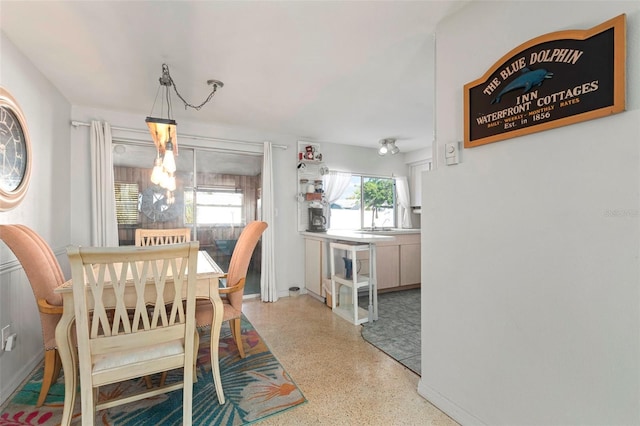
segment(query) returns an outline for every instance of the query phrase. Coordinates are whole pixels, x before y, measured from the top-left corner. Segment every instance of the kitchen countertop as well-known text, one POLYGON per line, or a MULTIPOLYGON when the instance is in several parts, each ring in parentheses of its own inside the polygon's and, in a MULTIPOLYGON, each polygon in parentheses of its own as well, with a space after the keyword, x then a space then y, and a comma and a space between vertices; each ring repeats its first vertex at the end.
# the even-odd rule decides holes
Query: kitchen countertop
POLYGON ((417 234, 421 234, 421 228, 386 228, 375 228, 375 230, 371 230, 366 228, 352 232, 363 233, 378 235, 394 235, 417 234))
POLYGON ((305 231, 300 234, 305 237, 310 237, 319 239, 334 240, 340 240, 353 242, 370 243, 374 243, 384 241, 392 241, 396 238, 390 234, 384 234, 364 233, 361 231, 338 231, 316 232, 309 232, 305 231))

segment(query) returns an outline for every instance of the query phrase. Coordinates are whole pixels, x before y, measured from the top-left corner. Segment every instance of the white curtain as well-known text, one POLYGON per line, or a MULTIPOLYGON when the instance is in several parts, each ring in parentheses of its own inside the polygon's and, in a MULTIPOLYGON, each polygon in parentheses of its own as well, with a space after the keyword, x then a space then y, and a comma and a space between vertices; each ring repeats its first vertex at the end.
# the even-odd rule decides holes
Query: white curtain
POLYGON ((330 204, 339 199, 348 187, 351 179, 351 173, 346 172, 330 171, 328 175, 323 176, 323 183, 325 199, 327 205, 325 215, 327 217, 330 225, 330 217, 331 211, 330 204))
POLYGON ((112 155, 112 145, 111 126, 106 122, 92 121, 90 133, 91 161, 91 215, 92 219, 91 242, 92 246, 104 247, 119 246, 117 222, 112 155))
POLYGON ((396 177, 396 192, 398 204, 399 204, 398 213, 399 218, 398 223, 400 223, 402 228, 412 228, 411 210, 410 201, 410 193, 407 176, 396 177))
POLYGON ((278 300, 277 289, 275 277, 275 249, 274 245, 275 225, 275 212, 273 175, 272 160, 273 156, 272 151, 272 144, 264 141, 263 171, 262 169, 262 218, 268 225, 262 237, 262 254, 261 277, 261 300, 264 302, 274 302, 278 300))

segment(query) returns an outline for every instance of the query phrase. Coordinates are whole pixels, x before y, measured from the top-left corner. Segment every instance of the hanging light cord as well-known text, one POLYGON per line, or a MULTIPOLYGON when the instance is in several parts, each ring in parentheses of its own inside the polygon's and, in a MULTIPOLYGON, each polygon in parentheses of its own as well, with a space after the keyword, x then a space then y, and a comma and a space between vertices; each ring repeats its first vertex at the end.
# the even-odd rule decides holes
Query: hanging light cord
POLYGON ((163 75, 160 79, 160 83, 163 85, 172 85, 176 94, 184 104, 186 110, 188 106, 189 107, 199 111, 204 105, 210 101, 216 92, 218 87, 223 87, 223 83, 217 80, 209 80, 206 82, 214 87, 211 92, 205 100, 201 104, 197 105, 193 105, 186 101, 178 91, 177 86, 175 82, 170 75, 168 66, 164 63, 162 67, 163 71, 163 75))

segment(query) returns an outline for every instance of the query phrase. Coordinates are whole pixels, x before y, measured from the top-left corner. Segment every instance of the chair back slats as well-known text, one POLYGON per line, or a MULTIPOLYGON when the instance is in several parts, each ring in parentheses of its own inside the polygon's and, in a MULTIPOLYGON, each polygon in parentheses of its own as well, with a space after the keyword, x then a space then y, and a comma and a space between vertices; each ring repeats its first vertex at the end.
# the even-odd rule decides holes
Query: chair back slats
POLYGON ((184 243, 191 241, 191 232, 190 228, 160 229, 141 229, 136 229, 135 236, 135 246, 149 246, 184 243))
POLYGON ((186 323, 186 317, 182 300, 186 294, 188 258, 179 258, 167 257, 159 259, 114 262, 113 258, 92 258, 83 256, 84 267, 85 293, 83 300, 87 310, 93 312, 88 325, 90 339, 128 334, 186 323), (138 296, 135 300, 125 297, 125 286, 134 286, 138 296), (149 287, 151 280, 154 285, 149 287))

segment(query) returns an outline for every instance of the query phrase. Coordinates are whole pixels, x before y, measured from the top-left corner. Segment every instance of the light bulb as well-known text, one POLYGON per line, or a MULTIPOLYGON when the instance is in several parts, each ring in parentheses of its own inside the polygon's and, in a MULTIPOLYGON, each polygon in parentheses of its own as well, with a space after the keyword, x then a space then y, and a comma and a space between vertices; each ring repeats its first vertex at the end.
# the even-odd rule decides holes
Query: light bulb
POLYGON ((170 173, 174 173, 176 170, 176 165, 174 156, 173 151, 173 145, 170 140, 166 145, 166 150, 164 156, 163 162, 162 164, 165 170, 170 173))
POLYGON ((166 189, 168 187, 169 183, 170 175, 164 171, 162 172, 162 176, 159 184, 161 187, 166 189))
POLYGON ((381 155, 385 155, 387 153, 388 149, 386 142, 384 142, 379 149, 378 154, 381 155))
POLYGON ((391 151, 390 151, 392 155, 394 155, 400 152, 399 148, 394 144, 396 143, 393 143, 392 146, 391 151))
POLYGON ((151 178, 151 182, 156 185, 160 184, 162 177, 163 172, 162 167, 162 161, 160 157, 158 156, 155 161, 155 164, 152 171, 151 178))
POLYGON ((176 189, 176 181, 175 176, 170 175, 167 180, 167 185, 165 188, 169 191, 175 191, 176 189))

